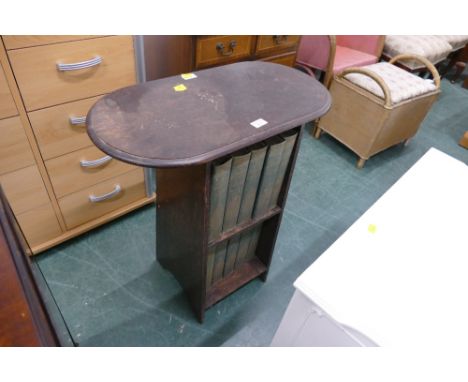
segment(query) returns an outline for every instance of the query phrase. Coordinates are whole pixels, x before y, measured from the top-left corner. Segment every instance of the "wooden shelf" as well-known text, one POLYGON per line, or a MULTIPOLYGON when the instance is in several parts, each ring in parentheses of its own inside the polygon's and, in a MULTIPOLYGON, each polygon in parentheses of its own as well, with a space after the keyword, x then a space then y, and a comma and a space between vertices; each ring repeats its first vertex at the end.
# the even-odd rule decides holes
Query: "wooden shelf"
POLYGON ((257 257, 243 264, 226 277, 211 286, 207 293, 205 304, 205 309, 208 308, 235 291, 250 281, 256 278, 265 272, 267 269, 266 265, 261 262, 257 257))
MULTIPOLYGON (((160 264, 174 275, 184 290, 199 321, 203 322, 205 309, 258 276, 266 280, 301 139, 304 124, 322 116, 330 107, 331 99, 327 90, 312 77, 281 65, 257 61, 238 63, 200 71, 183 92, 174 92, 174 87, 181 83, 180 76, 165 78, 116 91, 100 99, 87 116, 88 133, 95 144, 108 155, 128 163, 157 168, 156 181, 158 191, 156 229, 156 256, 160 264), (281 138, 269 138, 292 135, 296 136, 280 183, 276 184, 276 176, 269 177, 268 187, 276 187, 276 206, 261 216, 238 225, 210 241, 210 216, 214 169, 217 162, 232 156, 241 150, 251 150, 259 145, 266 146, 281 138), (230 273, 233 256, 230 252, 229 267, 224 269, 229 246, 228 239, 261 226, 254 243, 245 238, 243 249, 249 257, 235 257, 234 270, 230 273), (251 122, 264 117, 268 124, 260 128, 253 128, 251 122), (218 256, 213 260, 213 248, 218 256)), ((259 211, 264 211, 269 205, 269 200, 259 211)), ((280 158, 274 165, 274 169, 282 163, 280 158)))
POLYGON ((280 213, 283 210, 279 207, 276 207, 269 211, 265 214, 257 218, 252 219, 229 230, 224 232, 216 239, 208 243, 209 248, 210 247, 225 241, 238 234, 244 231, 246 231, 261 223, 270 218, 280 213))

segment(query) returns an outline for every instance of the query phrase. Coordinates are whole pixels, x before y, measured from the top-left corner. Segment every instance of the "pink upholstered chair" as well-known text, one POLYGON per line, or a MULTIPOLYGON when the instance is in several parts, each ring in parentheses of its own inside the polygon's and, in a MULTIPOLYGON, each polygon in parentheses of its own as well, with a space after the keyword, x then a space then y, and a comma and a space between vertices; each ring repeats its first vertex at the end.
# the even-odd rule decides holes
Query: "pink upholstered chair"
POLYGON ((296 66, 300 67, 312 75, 315 70, 323 71, 325 75, 323 82, 328 88, 334 75, 349 67, 369 65, 378 62, 381 55, 385 40, 385 36, 375 35, 370 36, 366 35, 316 36, 307 35, 302 37, 298 50, 296 62, 296 66))

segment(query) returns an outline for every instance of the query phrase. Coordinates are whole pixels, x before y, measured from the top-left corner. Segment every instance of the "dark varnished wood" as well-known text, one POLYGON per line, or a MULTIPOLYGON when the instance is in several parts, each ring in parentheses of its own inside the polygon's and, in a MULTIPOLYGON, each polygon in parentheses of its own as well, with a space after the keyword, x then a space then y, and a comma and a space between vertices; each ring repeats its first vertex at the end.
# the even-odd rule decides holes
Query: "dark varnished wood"
POLYGON ((51 293, 47 290, 41 289, 40 284, 33 271, 33 265, 28 255, 31 253, 0 187, 0 346, 49 346, 72 345, 71 338, 66 328, 58 324, 57 319, 51 316, 50 307, 46 304, 44 293, 51 293))
POLYGON ((171 169, 161 169, 157 171, 157 201, 156 224, 157 233, 156 238, 156 248, 157 258, 161 265, 173 273, 186 292, 193 307, 200 321, 203 321, 205 290, 206 257, 208 220, 208 208, 207 189, 210 167, 206 165, 171 169))
POLYGON ((38 334, 33 315, 29 307, 20 281, 17 272, 3 229, 0 229, 0 278, 1 282, 0 289, 0 346, 40 346, 44 341, 54 344, 54 337, 48 332, 44 337, 38 334))
MULTIPOLYGON (((243 36, 241 37, 250 37, 250 50, 248 54, 239 55, 233 54, 229 56, 224 55, 216 49, 216 44, 210 47, 217 57, 209 63, 203 61, 197 46, 203 44, 203 40, 215 38, 215 43, 237 41, 235 36, 189 36, 185 35, 174 36, 168 35, 162 36, 150 35, 144 37, 144 57, 146 77, 147 81, 154 80, 203 68, 228 64, 233 62, 259 60, 275 62, 292 67, 295 61, 297 50, 301 36, 275 36, 271 35, 243 36)), ((235 51, 240 48, 236 45, 235 51)))
POLYGON ((329 109, 331 100, 328 91, 318 81, 296 70, 272 63, 256 62, 243 62, 196 72, 197 78, 187 81, 178 76, 129 87, 110 94, 96 103, 87 117, 88 133, 96 145, 109 155, 130 163, 157 168, 157 260, 174 274, 186 293, 199 321, 203 321, 205 310, 254 278, 261 276, 265 281, 271 260, 301 139, 302 127, 305 123, 320 117, 329 109), (226 231, 212 242, 208 241, 212 162, 242 149, 249 150, 256 144, 271 137, 295 129, 299 134, 292 152, 278 200, 278 205, 265 214, 226 231), (225 241, 258 225, 262 225, 259 241, 254 257, 208 289, 206 283, 208 247, 225 241), (259 118, 269 121, 266 126, 256 129, 249 124, 259 118), (182 83, 188 88, 183 92, 175 92, 173 87, 182 83))
POLYGON ((176 76, 136 85, 116 91, 100 99, 93 107, 87 117, 88 133, 95 144, 104 152, 123 161, 149 167, 174 167, 206 163, 234 151, 261 141, 319 117, 329 109, 331 100, 327 91, 318 81, 296 70, 277 64, 256 61, 237 63, 196 72, 198 78, 186 81, 176 76), (269 123, 262 128, 256 129, 249 124, 261 117, 269 123), (173 87, 182 83, 187 87, 187 91, 175 92, 173 87))
POLYGON ((259 259, 255 258, 254 259, 247 261, 229 275, 211 286, 207 293, 205 308, 209 308, 210 307, 236 290, 250 281, 265 273, 267 267, 259 259))
POLYGON ((259 217, 254 218, 244 223, 240 224, 229 230, 224 232, 216 239, 208 243, 208 247, 209 246, 215 245, 225 241, 242 232, 247 231, 252 228, 260 224, 266 220, 269 219, 278 214, 282 211, 280 207, 276 207, 259 217))
POLYGON ((232 63, 238 61, 247 60, 252 54, 254 36, 246 35, 226 35, 224 36, 197 36, 194 43, 196 48, 195 51, 195 67, 198 69, 232 63))

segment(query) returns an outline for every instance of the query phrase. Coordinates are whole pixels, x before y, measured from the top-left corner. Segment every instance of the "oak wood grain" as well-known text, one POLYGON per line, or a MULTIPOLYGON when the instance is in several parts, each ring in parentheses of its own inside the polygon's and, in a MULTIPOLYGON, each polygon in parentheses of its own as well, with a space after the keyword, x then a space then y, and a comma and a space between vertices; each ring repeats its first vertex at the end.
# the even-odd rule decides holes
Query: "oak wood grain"
POLYGON ((196 68, 200 68, 209 66, 222 64, 249 57, 251 53, 253 37, 244 35, 221 36, 199 37, 196 41, 195 66, 196 68), (225 49, 217 49, 217 44, 222 44, 225 49), (231 43, 236 45, 232 47, 231 43))
POLYGON ((32 165, 15 171, 0 175, 0 181, 11 207, 15 214, 19 214, 48 203, 50 202, 48 194, 36 165, 32 165))
POLYGON ((113 158, 108 162, 101 166, 87 168, 80 165, 80 160, 90 161, 102 158, 107 155, 101 151, 93 145, 93 146, 78 150, 47 161, 45 163, 56 195, 59 198, 74 192, 91 186, 105 180, 132 170, 135 167, 113 158))
POLYGON ((14 49, 37 46, 44 45, 88 39, 92 38, 103 37, 96 35, 4 35, 2 36, 6 49, 14 49))
POLYGON ((18 112, 9 88, 2 65, 0 64, 0 119, 1 119, 17 115, 18 112))
POLYGON ((101 96, 90 98, 44 109, 28 113, 29 118, 43 158, 45 160, 53 158, 93 145, 86 132, 86 124, 72 125, 70 121, 70 117, 77 117, 86 116, 91 107, 101 96))
POLYGON ((31 149, 19 117, 13 117, 1 120, 0 121, 0 174, 16 170, 31 165, 35 163, 31 149))
POLYGON ((270 35, 261 35, 257 37, 256 49, 255 52, 258 56, 266 53, 271 54, 276 54, 281 51, 295 49, 301 37, 297 35, 276 35, 278 36, 270 35))
POLYGON ((68 195, 58 200, 61 209, 66 223, 67 229, 71 229, 79 225, 101 216, 109 212, 117 209, 137 200, 145 198, 144 176, 142 169, 136 169, 121 175, 68 195), (112 191, 118 183, 121 187, 121 192, 117 195, 107 200, 101 202, 93 203, 88 199, 90 195, 98 196, 112 191))
POLYGON ((49 240, 43 241, 30 247, 33 255, 38 254, 57 245, 80 235, 104 224, 122 216, 143 206, 153 203, 156 199, 156 195, 154 194, 150 197, 145 197, 136 201, 126 204, 125 206, 104 214, 92 220, 65 231, 49 240))
POLYGON ((56 216, 50 202, 46 204, 23 213, 18 214, 17 217, 18 222, 22 230, 29 245, 32 247, 55 237, 59 236, 62 232, 56 216))
POLYGON ((114 36, 107 37, 20 49, 8 51, 8 55, 27 110, 29 111, 102 94, 136 83, 133 47, 133 40, 131 36, 114 36), (57 63, 73 63, 89 60, 97 56, 102 57, 102 63, 94 67, 73 71, 61 72, 56 68, 57 63), (44 89, 48 91, 44 98, 44 89))

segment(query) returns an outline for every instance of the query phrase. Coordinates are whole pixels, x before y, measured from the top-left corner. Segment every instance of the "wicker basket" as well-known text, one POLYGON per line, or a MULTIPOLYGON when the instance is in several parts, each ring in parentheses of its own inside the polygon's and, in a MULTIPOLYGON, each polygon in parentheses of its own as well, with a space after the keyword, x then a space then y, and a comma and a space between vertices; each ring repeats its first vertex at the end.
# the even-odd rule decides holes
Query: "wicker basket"
POLYGON ((422 62, 428 69, 433 77, 436 90, 395 104, 391 100, 390 89, 380 76, 371 71, 364 68, 349 68, 335 76, 330 88, 333 101, 330 111, 319 120, 314 137, 319 138, 322 131, 326 132, 348 147, 359 156, 357 165, 360 169, 370 157, 392 146, 403 142, 407 143, 416 133, 420 125, 440 92, 440 78, 436 68, 424 57, 404 54, 395 57, 390 61, 391 65, 400 60, 414 59, 422 62), (371 77, 380 87, 385 95, 383 99, 349 81, 345 76, 350 73, 359 73, 371 77))

